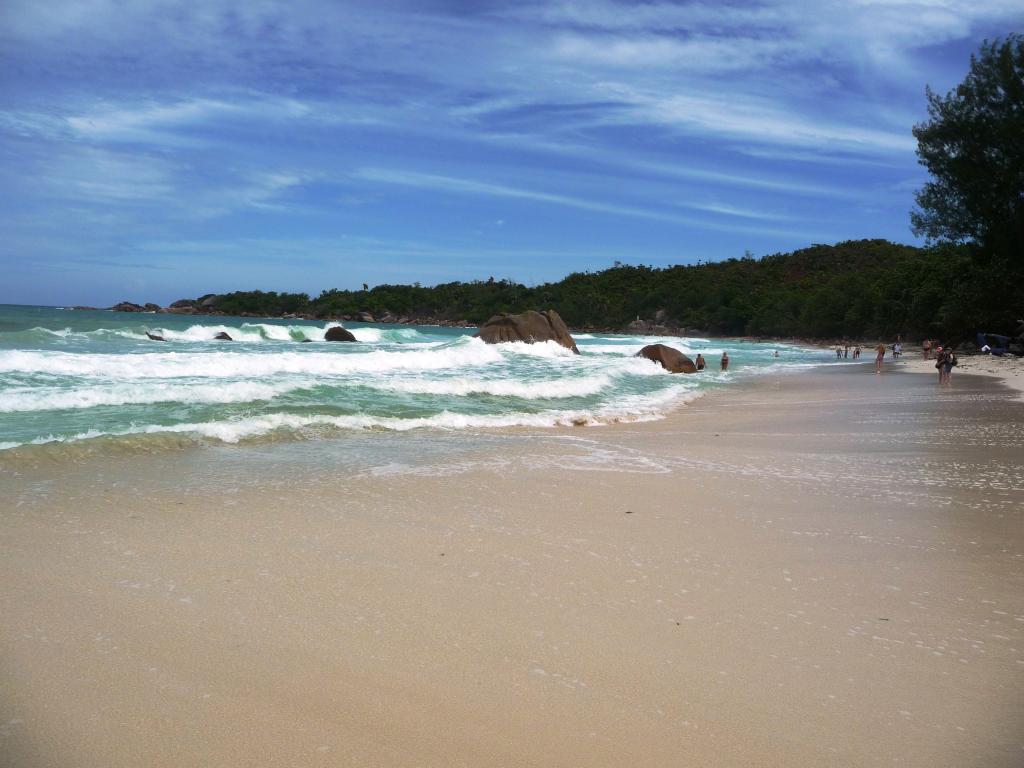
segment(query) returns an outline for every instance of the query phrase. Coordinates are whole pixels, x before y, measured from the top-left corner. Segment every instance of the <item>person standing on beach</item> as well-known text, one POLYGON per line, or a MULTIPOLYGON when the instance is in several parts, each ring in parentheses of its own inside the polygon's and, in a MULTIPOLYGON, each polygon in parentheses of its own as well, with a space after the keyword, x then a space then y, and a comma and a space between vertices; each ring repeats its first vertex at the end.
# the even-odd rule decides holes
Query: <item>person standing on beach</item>
POLYGON ((951 384, 951 374, 952 368, 958 365, 958 361, 951 347, 946 352, 946 356, 944 366, 945 383, 947 386, 951 384))
POLYGON ((853 359, 855 360, 859 359, 861 352, 859 345, 858 345, 854 348, 853 359))
POLYGON ((876 346, 876 374, 880 374, 882 371, 882 365, 887 346, 881 342, 876 346))
POLYGON ((923 359, 927 361, 930 357, 932 343, 930 339, 926 339, 922 341, 923 359))
POLYGON ((729 363, 729 358, 727 352, 723 352, 721 359, 721 371, 727 371, 729 363))
POLYGON ((951 382, 951 374, 952 368, 956 366, 958 362, 952 349, 950 348, 939 351, 936 358, 936 368, 939 373, 939 383, 949 385, 951 382))

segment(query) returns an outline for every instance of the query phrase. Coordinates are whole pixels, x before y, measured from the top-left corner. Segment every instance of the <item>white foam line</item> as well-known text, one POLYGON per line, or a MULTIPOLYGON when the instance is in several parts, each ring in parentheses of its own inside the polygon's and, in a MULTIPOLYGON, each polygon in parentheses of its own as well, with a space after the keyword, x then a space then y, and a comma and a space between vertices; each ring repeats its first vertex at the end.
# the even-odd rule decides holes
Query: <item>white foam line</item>
POLYGON ((331 416, 275 413, 239 419, 170 425, 147 425, 112 431, 90 430, 70 436, 47 435, 24 443, 2 443, 4 450, 26 445, 79 442, 99 437, 121 437, 150 434, 192 434, 226 443, 237 443, 244 439, 262 436, 281 429, 300 431, 312 428, 331 428, 343 430, 367 430, 378 429, 401 432, 418 429, 460 430, 467 429, 493 429, 519 427, 548 428, 563 426, 599 426, 617 422, 646 422, 664 418, 667 404, 677 405, 699 397, 700 393, 663 393, 654 400, 640 396, 625 399, 614 407, 606 407, 595 410, 551 411, 489 415, 458 414, 446 411, 427 417, 412 418, 382 417, 363 415, 331 416))

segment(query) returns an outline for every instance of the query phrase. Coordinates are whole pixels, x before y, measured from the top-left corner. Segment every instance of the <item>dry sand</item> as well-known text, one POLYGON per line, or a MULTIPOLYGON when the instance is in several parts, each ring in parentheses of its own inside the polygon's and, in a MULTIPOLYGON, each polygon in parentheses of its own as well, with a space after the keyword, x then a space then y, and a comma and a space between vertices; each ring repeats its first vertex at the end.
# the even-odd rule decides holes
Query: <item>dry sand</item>
POLYGON ((474 457, 345 476, 291 470, 256 481, 198 473, 204 451, 8 471, 0 477, 0 764, 25 767, 234 766, 1020 766, 1024 759, 1024 406, 993 380, 954 374, 954 387, 940 390, 929 377, 894 371, 875 377, 870 362, 827 373, 768 377, 756 385, 712 395, 656 424, 541 432, 474 457), (166 481, 181 472, 177 492, 166 481))

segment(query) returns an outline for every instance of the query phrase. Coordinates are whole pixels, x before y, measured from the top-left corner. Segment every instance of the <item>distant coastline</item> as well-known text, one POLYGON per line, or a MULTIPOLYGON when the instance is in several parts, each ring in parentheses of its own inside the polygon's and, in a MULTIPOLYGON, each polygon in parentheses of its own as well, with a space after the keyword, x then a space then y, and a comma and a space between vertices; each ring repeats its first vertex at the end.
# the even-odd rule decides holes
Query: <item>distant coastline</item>
POLYGON ((115 311, 335 321, 371 322, 475 328, 497 314, 554 307, 570 328, 583 332, 769 339, 810 339, 824 342, 939 338, 945 343, 973 342, 977 333, 1018 336, 1011 306, 989 314, 960 306, 963 297, 942 287, 959 282, 967 256, 950 247, 922 248, 875 239, 814 246, 789 253, 660 268, 617 263, 602 271, 571 274, 559 281, 529 286, 503 278, 432 285, 363 285, 361 290, 327 289, 318 295, 258 290, 211 293, 162 305, 123 301, 109 308, 115 311))
MULTIPOLYGON (((268 320, 299 320, 309 322, 352 322, 474 329, 480 325, 464 320, 451 320, 434 316, 422 317, 404 315, 397 317, 388 312, 378 318, 366 310, 355 314, 319 316, 306 313, 296 314, 269 315, 245 312, 235 314, 213 309, 197 309, 186 304, 189 300, 179 300, 165 307, 150 303, 141 305, 130 302, 120 302, 112 307, 73 306, 66 309, 77 311, 125 312, 143 315, 169 315, 203 317, 231 317, 268 320)), ((762 343, 799 344, 831 348, 840 340, 799 337, 768 337, 722 334, 694 328, 682 328, 675 325, 666 325, 654 319, 645 320, 639 319, 620 327, 604 326, 572 326, 571 331, 575 333, 590 333, 638 336, 687 337, 700 337, 714 339, 731 339, 743 342, 762 343)))

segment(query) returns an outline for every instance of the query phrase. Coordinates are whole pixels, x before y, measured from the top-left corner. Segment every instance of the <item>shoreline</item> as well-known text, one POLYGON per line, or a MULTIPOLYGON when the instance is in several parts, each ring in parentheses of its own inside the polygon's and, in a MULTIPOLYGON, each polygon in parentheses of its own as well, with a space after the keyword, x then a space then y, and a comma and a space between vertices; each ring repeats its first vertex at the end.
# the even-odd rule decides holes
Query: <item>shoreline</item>
MULTIPOLYGON (((305 446, 313 448, 319 444, 333 445, 362 436, 379 435, 392 437, 417 435, 429 440, 433 436, 464 433, 500 439, 505 435, 519 436, 531 434, 538 430, 541 435, 585 432, 590 429, 628 429, 648 423, 657 424, 672 419, 709 396, 717 397, 740 393, 758 385, 762 375, 686 393, 671 408, 654 418, 647 416, 589 422, 569 422, 541 426, 527 424, 496 426, 477 425, 451 430, 443 427, 421 426, 405 430, 356 428, 325 435, 278 437, 272 433, 238 441, 223 441, 184 432, 167 431, 114 433, 78 440, 55 440, 39 443, 26 443, 0 450, 0 471, 68 461, 77 462, 116 456, 131 458, 146 454, 166 454, 179 451, 234 450, 287 450, 289 446, 305 446)), ((1024 360, 975 356, 962 358, 954 379, 977 376, 996 381, 1014 391, 1017 400, 1024 400, 1024 360)), ((873 362, 863 357, 858 361, 847 361, 842 364, 823 363, 804 368, 773 372, 769 375, 786 381, 789 377, 838 373, 855 367, 862 372, 873 366, 873 362)), ((896 361, 886 358, 883 374, 934 375, 934 361, 906 358, 896 361)))
MULTIPOLYGON (((478 324, 463 320, 452 320, 434 317, 421 318, 411 317, 397 317, 389 313, 381 318, 363 320, 353 315, 332 315, 319 317, 299 314, 267 315, 253 313, 233 314, 220 311, 182 311, 167 307, 156 309, 142 309, 140 304, 137 310, 119 310, 114 307, 73 306, 51 308, 69 311, 87 311, 118 312, 122 314, 158 315, 167 314, 178 317, 254 319, 279 321, 290 320, 313 323, 355 323, 377 325, 440 327, 470 329, 479 328, 478 324)), ((775 343, 789 345, 800 345, 832 350, 838 345, 860 345, 867 354, 879 340, 832 340, 806 337, 789 337, 725 335, 695 328, 680 328, 658 324, 653 320, 639 321, 619 327, 603 326, 579 326, 569 328, 571 333, 590 334, 604 334, 628 336, 659 336, 667 338, 681 338, 692 337, 755 343, 775 343)), ((916 351, 916 342, 909 342, 916 351)), ((11 305, 16 306, 36 306, 32 305, 11 305)))
MULTIPOLYGON (((953 387, 960 376, 980 376, 996 379, 1009 388, 1017 392, 1017 400, 1024 399, 1024 359, 1010 356, 998 357, 980 354, 958 356, 959 365, 952 372, 953 387)), ((921 354, 909 355, 905 353, 902 359, 896 363, 902 366, 906 366, 909 371, 937 376, 934 355, 928 360, 924 360, 921 354)), ((892 360, 887 360, 885 364, 891 364, 892 360)))
POLYGON ((1020 450, 1024 408, 989 378, 955 376, 952 390, 898 368, 876 377, 869 364, 763 378, 745 387, 711 393, 659 422, 502 434, 471 453, 422 451, 410 465, 339 474, 326 462, 280 468, 273 455, 217 449, 70 464, 53 483, 53 465, 0 479, 11 506, 0 515, 0 656, 5 659, 0 746, 15 764, 99 766, 267 765, 510 766, 821 765, 1008 766, 1019 764, 1024 730, 1024 469, 1020 450))

